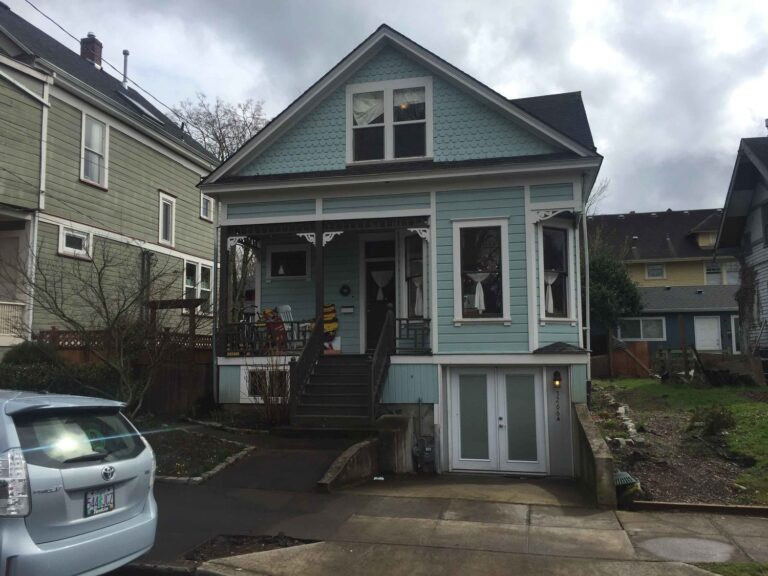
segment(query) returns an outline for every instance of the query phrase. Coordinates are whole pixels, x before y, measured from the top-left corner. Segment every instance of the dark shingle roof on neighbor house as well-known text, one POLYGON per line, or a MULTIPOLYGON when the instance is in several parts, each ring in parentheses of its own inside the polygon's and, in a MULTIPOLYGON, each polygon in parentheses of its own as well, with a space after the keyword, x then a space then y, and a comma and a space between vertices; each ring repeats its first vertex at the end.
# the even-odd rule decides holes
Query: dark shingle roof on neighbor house
POLYGON ((513 104, 584 146, 595 151, 593 138, 582 99, 581 92, 564 93, 514 99, 508 100, 513 104))
POLYGON ((638 288, 643 302, 643 313, 696 312, 719 311, 738 311, 735 295, 740 286, 736 285, 708 285, 702 286, 642 287, 638 288))
POLYGON ((717 232, 722 213, 722 209, 700 209, 693 210, 638 213, 632 212, 624 214, 598 215, 589 217, 588 222, 591 238, 598 238, 616 250, 618 256, 627 261, 646 261, 713 257, 713 247, 707 248, 699 247, 695 232, 717 232))
POLYGON ((205 148, 187 134, 182 131, 181 127, 160 111, 141 94, 129 86, 127 89, 123 87, 121 81, 81 56, 16 14, 0 1, 0 33, 5 32, 22 45, 36 57, 54 66, 95 91, 112 105, 127 112, 154 130, 188 147, 198 155, 213 163, 218 162, 205 148), (146 114, 141 108, 145 108, 151 115, 146 114), (151 120, 152 115, 161 122, 151 120), (134 100, 138 105, 134 104, 129 100, 134 100))

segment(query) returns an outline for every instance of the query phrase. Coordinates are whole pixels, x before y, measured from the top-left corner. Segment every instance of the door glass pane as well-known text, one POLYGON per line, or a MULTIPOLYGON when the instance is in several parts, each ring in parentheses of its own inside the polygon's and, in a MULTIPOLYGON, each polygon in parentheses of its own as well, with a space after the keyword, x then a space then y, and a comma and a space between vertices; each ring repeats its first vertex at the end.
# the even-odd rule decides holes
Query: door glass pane
POLYGON ((465 459, 489 459, 488 424, 487 379, 486 374, 460 374, 459 379, 460 444, 461 448, 460 458, 465 459))
POLYGON ((515 375, 507 374, 506 379, 506 398, 508 449, 507 459, 513 461, 534 461, 538 460, 537 451, 536 409, 535 396, 535 381, 533 375, 515 375))

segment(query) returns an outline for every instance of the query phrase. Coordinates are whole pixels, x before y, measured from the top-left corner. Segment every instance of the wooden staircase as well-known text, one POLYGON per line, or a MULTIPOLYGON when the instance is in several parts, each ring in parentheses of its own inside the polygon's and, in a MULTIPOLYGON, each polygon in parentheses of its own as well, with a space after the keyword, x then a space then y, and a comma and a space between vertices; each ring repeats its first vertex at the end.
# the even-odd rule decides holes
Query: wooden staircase
POLYGON ((309 428, 358 428, 369 427, 373 419, 372 386, 372 359, 370 355, 335 355, 331 356, 319 356, 307 381, 292 410, 291 423, 292 427, 309 428))

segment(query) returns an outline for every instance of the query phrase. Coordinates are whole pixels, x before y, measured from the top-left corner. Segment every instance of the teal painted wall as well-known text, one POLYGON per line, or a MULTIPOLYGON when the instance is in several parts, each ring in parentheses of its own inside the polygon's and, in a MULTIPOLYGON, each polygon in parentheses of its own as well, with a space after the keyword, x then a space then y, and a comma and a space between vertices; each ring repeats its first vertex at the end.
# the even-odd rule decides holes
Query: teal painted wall
POLYGON ((561 184, 534 185, 530 187, 530 195, 531 203, 539 203, 566 200, 573 200, 574 196, 572 183, 565 183, 561 184))
POLYGON ((437 304, 438 310, 439 353, 499 353, 522 352, 528 350, 528 320, 526 254, 523 187, 515 188, 475 190, 438 193, 436 197, 437 304), (508 217, 508 231, 510 306, 511 326, 505 326, 500 323, 464 323, 460 326, 454 326, 453 236, 452 219, 508 217))
POLYGON ((545 346, 555 342, 562 342, 576 346, 579 346, 578 335, 578 326, 570 326, 570 323, 548 323, 543 326, 539 325, 539 346, 545 346))
POLYGON ((276 216, 309 215, 314 215, 316 210, 316 203, 314 199, 303 199, 301 200, 285 200, 269 202, 258 202, 234 203, 226 205, 226 214, 228 219, 253 218, 276 216))
POLYGON ((240 403, 240 390, 241 366, 219 366, 219 403, 240 403))
POLYGON ((437 372, 437 366, 430 364, 392 364, 389 368, 387 378, 382 391, 381 403, 417 403, 420 398, 422 403, 435 404, 439 403, 439 396, 437 372))
MULTIPOLYGON (((540 139, 510 120, 502 117, 485 105, 436 75, 433 79, 433 132, 435 161, 447 161, 554 153, 558 148, 540 139)), ((346 92, 345 86, 341 86, 322 101, 276 142, 240 171, 240 175, 295 173, 311 171, 340 170, 346 168, 346 124, 345 120, 346 92)), ((348 80, 349 84, 433 75, 394 48, 386 48, 376 55, 348 80)))
POLYGON ((573 365, 571 368, 572 383, 571 381, 571 401, 574 403, 585 403, 587 400, 587 374, 586 365, 573 365))
POLYGON ((327 198, 323 200, 323 213, 339 213, 365 211, 392 210, 430 209, 430 196, 428 192, 419 194, 398 194, 367 196, 327 198))
MULTIPOLYGON (((346 353, 359 353, 359 318, 360 310, 359 295, 358 236, 354 234, 345 234, 334 239, 325 247, 324 257, 325 271, 325 280, 324 291, 326 304, 336 304, 339 323, 339 330, 338 334, 341 338, 342 351, 346 353), (345 284, 352 290, 346 298, 339 293, 340 287, 345 284), (341 314, 341 306, 354 306, 354 314, 341 314)), ((315 314, 315 291, 310 262, 310 277, 306 279, 273 279, 267 282, 267 273, 266 250, 263 249, 261 263, 262 293, 261 304, 262 308, 273 308, 279 305, 287 304, 291 306, 294 319, 301 320, 313 318, 315 314)), ((297 243, 298 247, 306 244, 297 243)))

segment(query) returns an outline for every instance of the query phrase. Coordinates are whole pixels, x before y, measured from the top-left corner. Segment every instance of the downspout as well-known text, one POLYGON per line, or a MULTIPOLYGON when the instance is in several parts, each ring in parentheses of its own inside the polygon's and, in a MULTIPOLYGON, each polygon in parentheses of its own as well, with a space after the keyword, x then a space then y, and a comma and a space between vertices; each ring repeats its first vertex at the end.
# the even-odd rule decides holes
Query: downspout
MULTIPOLYGON (((213 270, 212 302, 214 303, 214 319, 212 325, 212 344, 213 396, 215 404, 219 404, 219 379, 217 359, 217 335, 220 316, 221 312, 215 304, 218 303, 219 261, 219 243, 220 225, 215 226, 214 245, 213 270)), ((220 208, 221 204, 217 200, 216 205, 216 218, 219 219, 220 208)))
MULTIPOLYGON (((585 318, 584 335, 586 348, 591 350, 591 333, 590 310, 590 269, 589 248, 587 226, 588 215, 584 211, 584 216, 582 220, 582 228, 584 256, 585 288, 584 292, 585 312, 585 318)), ((588 391, 591 387, 591 361, 587 363, 587 383, 588 391)), ((583 192, 586 178, 585 174, 582 174, 582 190, 583 192)))

